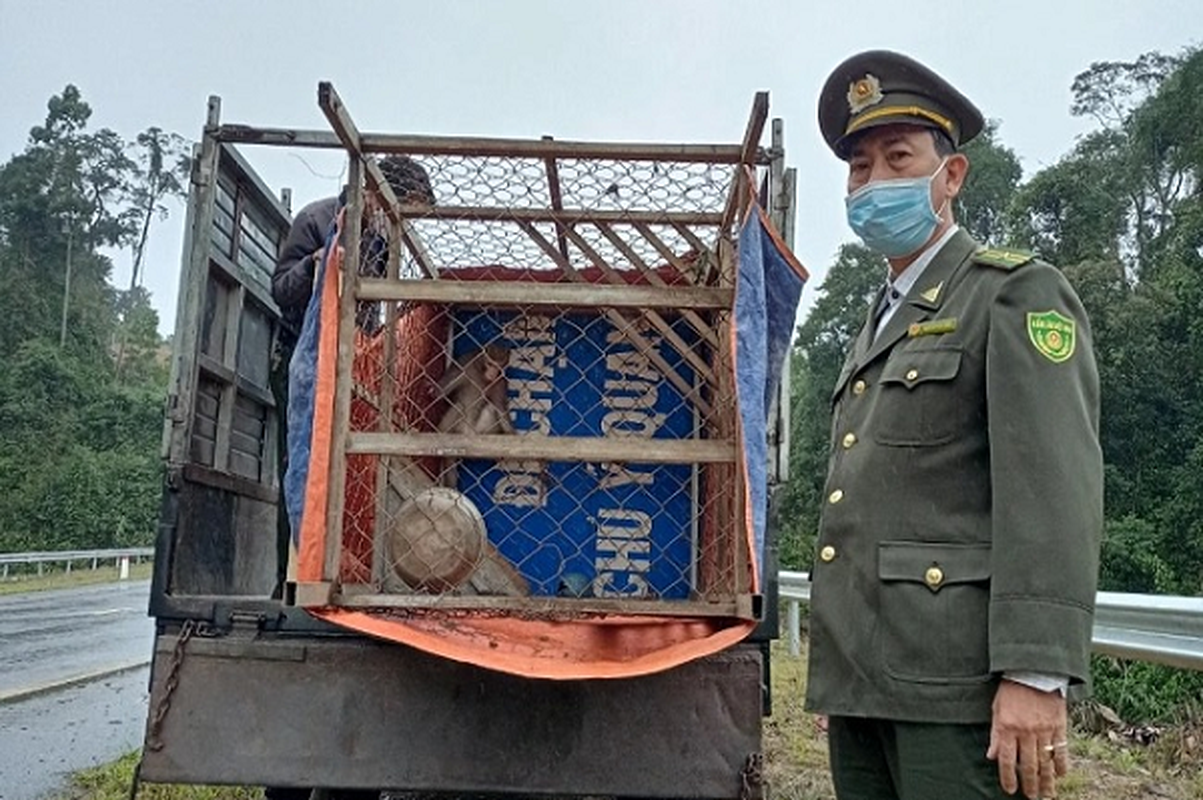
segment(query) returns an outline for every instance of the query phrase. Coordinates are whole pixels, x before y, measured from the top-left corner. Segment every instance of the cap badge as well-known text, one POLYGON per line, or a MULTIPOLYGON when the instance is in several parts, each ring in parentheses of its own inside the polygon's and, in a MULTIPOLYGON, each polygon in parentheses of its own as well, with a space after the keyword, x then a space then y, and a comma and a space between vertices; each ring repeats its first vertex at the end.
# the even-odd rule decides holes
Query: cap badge
POLYGON ((871 74, 866 74, 864 77, 850 84, 847 97, 851 114, 857 114, 865 109, 882 101, 883 96, 879 79, 871 74))

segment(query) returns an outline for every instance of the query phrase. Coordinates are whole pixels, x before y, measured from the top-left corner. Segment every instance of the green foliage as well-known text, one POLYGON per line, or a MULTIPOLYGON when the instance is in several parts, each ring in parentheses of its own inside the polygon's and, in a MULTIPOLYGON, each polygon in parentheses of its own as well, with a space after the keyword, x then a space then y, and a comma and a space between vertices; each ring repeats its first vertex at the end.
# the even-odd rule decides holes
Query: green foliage
POLYGON ((1061 161, 1039 172, 1019 189, 1008 212, 1009 221, 1014 239, 1050 262, 1064 265, 1086 260, 1116 260, 1119 256, 1122 238, 1125 231, 1127 197, 1123 179, 1127 167, 1124 162, 1126 153, 1124 136, 1112 131, 1103 131, 1088 135, 1061 161))
POLYGON ((792 382, 790 481, 782 501, 779 543, 782 565, 792 569, 808 569, 813 553, 813 538, 818 526, 818 511, 826 470, 826 456, 829 439, 831 391, 838 377, 846 349, 864 321, 868 305, 876 290, 885 280, 887 266, 883 257, 858 244, 846 244, 840 248, 836 260, 819 289, 819 297, 812 312, 798 331, 789 377, 792 382))
POLYGON ((1165 723, 1181 722, 1184 717, 1192 712, 1198 715, 1200 699, 1203 695, 1203 672, 1178 669, 1156 664, 1099 656, 1094 656, 1091 663, 1091 681, 1095 699, 1112 709, 1125 721, 1165 723))
POLYGON ((970 170, 962 190, 954 205, 956 220, 979 242, 1001 244, 1007 242, 1006 211, 1011 203, 1022 174, 1022 169, 1016 154, 997 140, 998 122, 990 121, 980 135, 966 145, 962 151, 969 158, 970 170))
POLYGON ((6 354, 0 376, 0 551, 93 548, 148 544, 153 540, 160 483, 158 454, 167 370, 155 312, 146 291, 135 284, 120 293, 109 282, 112 264, 97 248, 129 246, 138 259, 151 221, 166 214, 163 198, 181 192, 183 140, 151 127, 130 144, 109 129, 89 130, 90 108, 73 85, 49 100, 45 123, 32 128, 26 149, 0 166, 0 348, 6 354))
POLYGON ((1157 540, 1157 527, 1145 520, 1135 517, 1126 518, 1105 521, 1098 588, 1103 591, 1118 591, 1142 593, 1164 593, 1173 591, 1174 583, 1172 571, 1169 565, 1150 544, 1157 540))

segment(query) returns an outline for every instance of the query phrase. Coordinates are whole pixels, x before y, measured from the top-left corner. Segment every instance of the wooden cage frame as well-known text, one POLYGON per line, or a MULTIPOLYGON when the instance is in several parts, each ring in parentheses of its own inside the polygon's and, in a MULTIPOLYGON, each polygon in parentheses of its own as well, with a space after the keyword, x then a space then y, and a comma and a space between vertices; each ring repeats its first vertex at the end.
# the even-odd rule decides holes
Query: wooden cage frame
MULTIPOLYGON (((734 414, 716 415, 711 403, 669 365, 631 324, 634 310, 679 350, 704 381, 734 396, 733 378, 696 355, 661 315, 667 308, 682 316, 698 336, 730 361, 730 317, 715 330, 702 316, 713 311, 734 311, 737 224, 758 192, 787 242, 792 240, 794 170, 785 170, 782 120, 772 121, 772 147, 759 146, 768 117, 768 92, 756 93, 742 141, 736 144, 649 144, 399 135, 360 132, 333 86, 325 81, 318 88, 318 102, 332 132, 222 125, 214 133, 219 142, 345 149, 349 162, 344 264, 358 264, 362 213, 366 190, 379 197, 392 230, 425 277, 401 278, 398 247, 391 247, 385 278, 362 278, 356 268, 343 270, 338 312, 339 326, 323 580, 296 584, 297 605, 367 608, 515 611, 534 615, 631 614, 646 615, 756 617, 758 605, 750 589, 750 554, 742 537, 737 537, 731 557, 737 586, 728 601, 378 594, 363 586, 342 586, 339 581, 348 455, 419 456, 583 462, 729 464, 739 484, 723 513, 742 520, 744 497, 734 414), (717 438, 681 440, 501 434, 473 435, 393 431, 357 432, 350 429, 356 305, 360 301, 387 301, 386 329, 391 331, 397 320, 396 301, 500 307, 512 306, 596 310, 605 315, 712 422, 717 438), (722 212, 606 210, 564 207, 558 167, 561 159, 729 164, 734 172, 722 212), (402 205, 371 156, 389 154, 540 159, 546 167, 550 208, 402 205), (513 222, 559 269, 569 282, 545 284, 440 280, 438 268, 412 223, 413 219, 513 222), (616 224, 631 226, 670 265, 686 276, 690 270, 651 226, 668 226, 714 266, 705 281, 671 286, 613 229, 616 224), (575 228, 590 224, 640 272, 643 283, 631 285, 575 228), (602 272, 603 282, 588 282, 569 260, 572 245, 602 272), (717 236, 708 243, 694 228, 717 226, 717 236), (554 241, 539 231, 534 223, 555 223, 554 241), (768 167, 763 185, 754 186, 756 167, 768 167)), ((388 335, 383 346, 386 371, 397 359, 395 336, 388 335)))

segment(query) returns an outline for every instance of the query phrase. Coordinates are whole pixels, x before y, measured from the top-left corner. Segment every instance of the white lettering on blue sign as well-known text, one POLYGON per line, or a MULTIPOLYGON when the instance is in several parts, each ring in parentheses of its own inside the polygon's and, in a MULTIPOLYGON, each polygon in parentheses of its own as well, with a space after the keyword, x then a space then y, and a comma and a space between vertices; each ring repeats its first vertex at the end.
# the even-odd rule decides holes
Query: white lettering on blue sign
MULTIPOLYGON (((551 410, 556 349, 551 317, 542 315, 516 316, 504 325, 504 336, 515 343, 509 350, 507 377, 508 410, 518 433, 536 432, 547 435, 551 430, 548 414, 551 410)), ((546 483, 544 465, 538 461, 501 461, 497 466, 503 473, 494 486, 492 498, 496 504, 541 508, 546 505, 548 492, 546 483)))
POLYGON ((599 597, 646 597, 650 591, 646 575, 650 570, 652 518, 644 512, 618 509, 600 511, 597 531, 593 595, 599 597))

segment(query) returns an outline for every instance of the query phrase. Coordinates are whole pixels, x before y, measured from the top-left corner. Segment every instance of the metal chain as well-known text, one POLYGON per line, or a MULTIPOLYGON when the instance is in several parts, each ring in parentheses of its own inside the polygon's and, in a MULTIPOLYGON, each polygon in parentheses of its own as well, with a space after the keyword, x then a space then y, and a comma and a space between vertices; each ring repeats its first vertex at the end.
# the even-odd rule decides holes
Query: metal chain
POLYGON ((160 737, 162 724, 170 709, 172 696, 178 686, 180 669, 184 660, 186 645, 196 631, 196 623, 192 620, 186 620, 183 624, 174 648, 171 662, 162 693, 152 715, 146 739, 146 748, 153 751, 161 750, 164 745, 160 737))
POLYGON ((753 752, 748 755, 744 765, 740 772, 741 788, 739 800, 756 800, 763 797, 764 775, 763 776, 764 760, 763 754, 759 752, 753 752))

